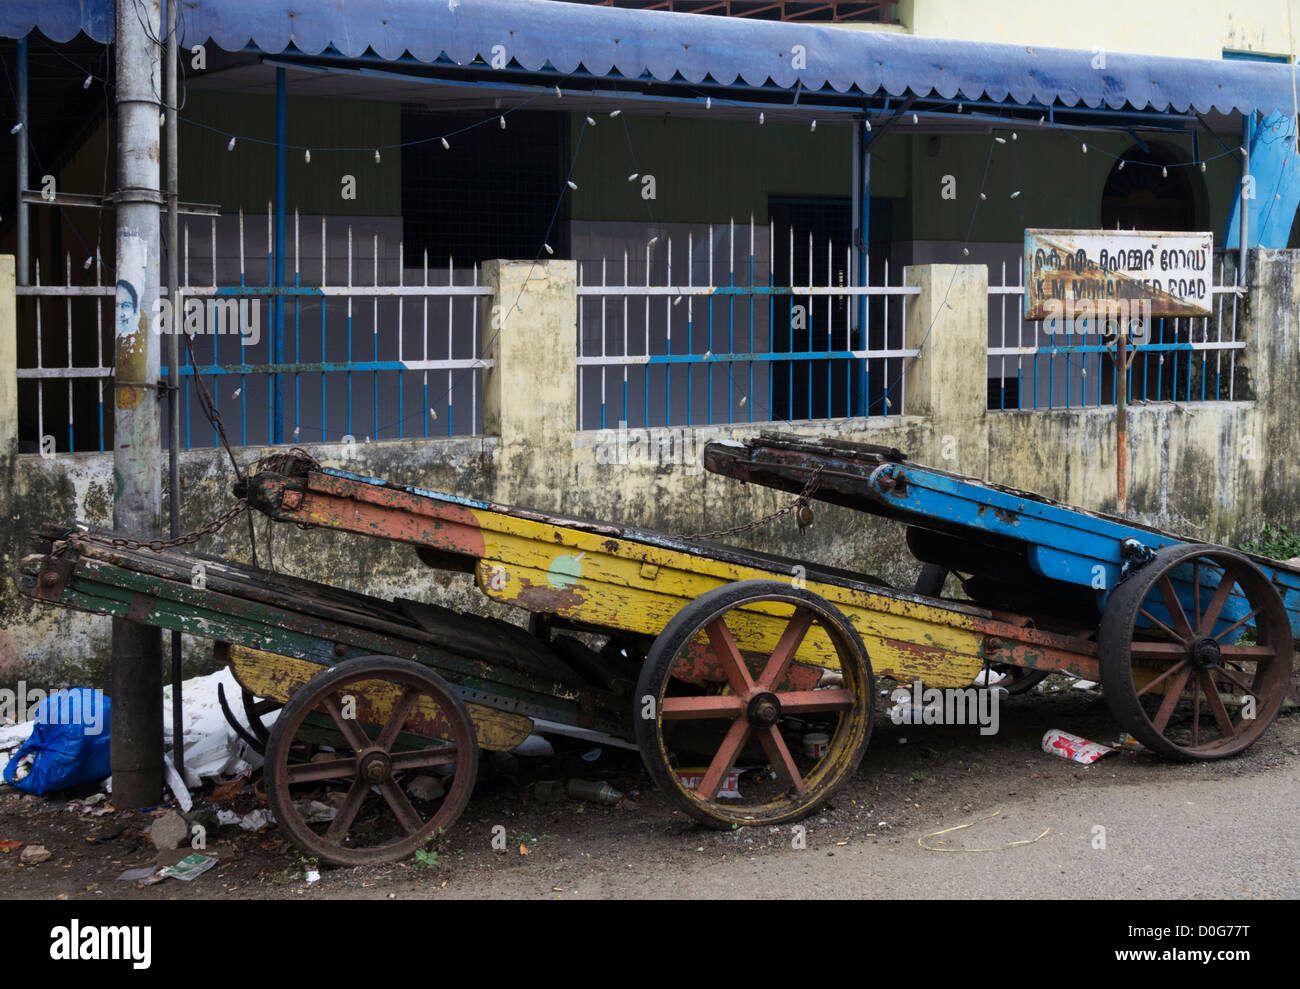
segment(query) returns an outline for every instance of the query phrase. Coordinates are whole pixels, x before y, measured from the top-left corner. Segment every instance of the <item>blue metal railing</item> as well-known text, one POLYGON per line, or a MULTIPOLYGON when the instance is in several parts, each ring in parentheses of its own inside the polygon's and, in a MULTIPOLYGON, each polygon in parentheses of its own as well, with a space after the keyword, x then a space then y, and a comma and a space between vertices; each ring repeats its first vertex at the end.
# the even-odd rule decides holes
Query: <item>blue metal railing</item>
MULTIPOLYGON (((989 408, 995 411, 1091 407, 1116 404, 1115 338, 1096 320, 1031 322, 1023 319, 1023 280, 1007 285, 1005 262, 1002 266, 1002 285, 989 286, 989 408)), ((1214 285, 1214 316, 1152 318, 1147 336, 1134 336, 1128 351, 1127 402, 1183 402, 1232 401, 1235 395, 1236 354, 1246 346, 1238 331, 1238 311, 1242 289, 1233 285, 1214 285)))
MULTIPOLYGON (((356 285, 353 228, 348 224, 345 257, 340 235, 320 219, 320 284, 304 284, 302 243, 299 216, 294 216, 291 277, 274 286, 270 214, 268 210, 266 283, 255 284, 246 261, 246 217, 218 232, 218 217, 209 222, 206 257, 191 252, 190 225, 185 225, 182 246, 182 315, 171 318, 191 333, 193 360, 182 346, 180 401, 184 448, 217 444, 217 432, 201 415, 195 394, 201 380, 209 391, 232 444, 298 443, 476 434, 483 428, 480 401, 483 369, 480 301, 492 291, 478 283, 478 269, 430 268, 426 252, 415 271, 407 272, 404 246, 382 252, 378 231, 370 236, 369 285, 356 285), (206 269, 207 285, 191 284, 191 261, 206 269), (238 267, 224 259, 237 248, 238 267)), ((35 450, 53 422, 58 422, 57 453, 107 449, 105 391, 111 392, 113 342, 116 286, 102 284, 102 267, 96 260, 94 285, 73 285, 70 256, 63 285, 39 285, 17 289, 20 296, 33 296, 34 332, 19 335, 32 352, 19 358, 22 448, 35 450), (67 388, 67 409, 52 407, 49 400, 59 384, 67 388), (66 309, 64 328, 51 325, 48 310, 55 306, 66 309), (93 348, 85 330, 95 325, 93 348), (56 339, 60 359, 51 368, 56 339)), ((150 318, 152 326, 166 330, 166 309, 150 318)))
POLYGON ((844 284, 856 269, 851 251, 838 251, 830 244, 815 256, 810 236, 806 256, 796 257, 792 229, 787 240, 786 273, 803 275, 799 284, 776 284, 775 229, 749 225, 749 245, 737 250, 737 226, 685 229, 675 240, 685 243, 685 266, 674 264, 674 237, 653 237, 613 262, 607 257, 579 264, 578 309, 578 424, 580 429, 604 429, 620 422, 636 427, 832 419, 855 416, 903 414, 903 365, 918 352, 907 346, 906 298, 920 289, 886 284, 875 286, 844 284))

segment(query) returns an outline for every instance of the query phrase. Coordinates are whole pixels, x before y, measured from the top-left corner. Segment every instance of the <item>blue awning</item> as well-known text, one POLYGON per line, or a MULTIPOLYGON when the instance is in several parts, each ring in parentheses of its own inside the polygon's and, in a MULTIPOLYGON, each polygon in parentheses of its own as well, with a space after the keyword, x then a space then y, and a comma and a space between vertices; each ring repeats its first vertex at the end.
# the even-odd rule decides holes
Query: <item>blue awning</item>
MULTIPOLYGON (((1106 52, 1104 69, 1095 68, 1092 51, 969 42, 870 30, 526 0, 329 0, 288 6, 268 0, 182 0, 185 45, 211 40, 230 52, 252 46, 271 54, 291 48, 311 56, 332 48, 346 57, 360 57, 369 49, 388 61, 408 55, 428 64, 444 58, 455 64, 512 62, 526 70, 693 83, 737 84, 881 94, 1077 107, 1189 112, 1292 112, 1291 67, 1274 63, 1174 58, 1106 52)), ((38 3, 6 3, 0 11, 0 37, 22 37, 35 26, 55 41, 67 41, 81 32, 106 43, 113 33, 108 0, 42 0, 38 3)))

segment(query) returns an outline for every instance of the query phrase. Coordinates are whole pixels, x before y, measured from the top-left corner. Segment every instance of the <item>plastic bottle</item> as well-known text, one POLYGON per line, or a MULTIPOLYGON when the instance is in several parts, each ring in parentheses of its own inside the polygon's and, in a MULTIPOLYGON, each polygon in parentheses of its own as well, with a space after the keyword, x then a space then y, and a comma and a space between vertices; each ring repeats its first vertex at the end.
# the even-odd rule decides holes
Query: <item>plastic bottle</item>
POLYGON ((567 783, 567 793, 570 798, 589 802, 613 805, 622 800, 624 795, 619 791, 608 784, 596 781, 572 779, 567 783))

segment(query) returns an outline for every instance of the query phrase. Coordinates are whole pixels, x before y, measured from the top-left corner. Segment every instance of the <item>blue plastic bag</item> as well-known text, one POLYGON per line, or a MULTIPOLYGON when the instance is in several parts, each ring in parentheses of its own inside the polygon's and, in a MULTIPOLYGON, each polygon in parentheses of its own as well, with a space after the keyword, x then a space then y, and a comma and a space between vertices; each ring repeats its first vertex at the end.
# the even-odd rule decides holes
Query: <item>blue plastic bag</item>
POLYGON ((3 772, 4 781, 25 792, 42 795, 101 780, 110 775, 110 700, 100 691, 84 687, 57 692, 38 705, 32 734, 13 755, 3 772), (35 755, 29 773, 21 779, 16 778, 17 765, 29 754, 35 755))

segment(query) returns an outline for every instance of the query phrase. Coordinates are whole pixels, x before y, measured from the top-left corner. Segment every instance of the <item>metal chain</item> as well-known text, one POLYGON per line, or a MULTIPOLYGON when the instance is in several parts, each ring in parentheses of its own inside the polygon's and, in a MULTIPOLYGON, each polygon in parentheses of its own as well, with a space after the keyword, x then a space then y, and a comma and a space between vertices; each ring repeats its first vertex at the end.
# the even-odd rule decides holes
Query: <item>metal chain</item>
POLYGON ((196 542, 204 536, 215 532, 247 510, 249 505, 242 501, 236 503, 221 514, 200 528, 173 538, 142 541, 126 537, 115 536, 111 537, 97 535, 88 532, 79 534, 72 538, 128 549, 146 549, 156 552, 196 542))
POLYGON ((766 525, 807 505, 809 499, 818 488, 824 465, 819 464, 815 468, 803 490, 792 503, 758 519, 730 528, 684 536, 685 540, 707 540, 748 531, 766 525))
MULTIPOLYGON (((146 549, 156 552, 197 542, 203 536, 212 534, 250 508, 246 501, 240 501, 200 528, 173 538, 142 541, 127 537, 109 537, 86 533, 79 534, 76 538, 120 548, 137 549, 146 549)), ((294 447, 286 454, 277 454, 260 459, 255 466, 257 470, 281 471, 294 459, 304 460, 314 469, 319 470, 321 466, 318 461, 300 447, 294 447)), ((271 551, 270 540, 270 520, 268 517, 268 557, 271 551)), ((237 475, 242 478, 242 472, 231 454, 237 475)))

